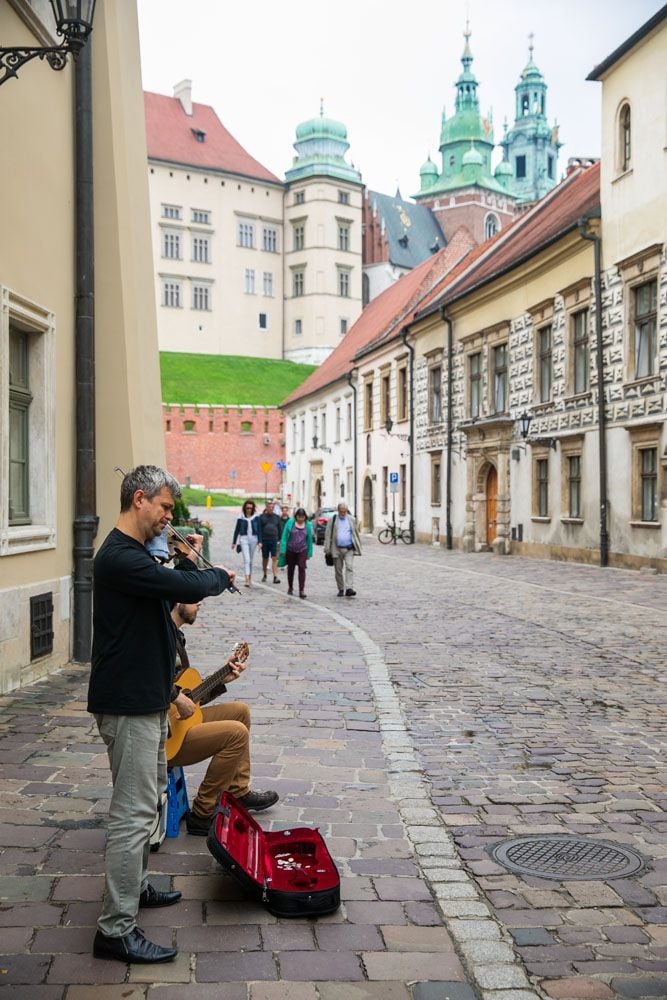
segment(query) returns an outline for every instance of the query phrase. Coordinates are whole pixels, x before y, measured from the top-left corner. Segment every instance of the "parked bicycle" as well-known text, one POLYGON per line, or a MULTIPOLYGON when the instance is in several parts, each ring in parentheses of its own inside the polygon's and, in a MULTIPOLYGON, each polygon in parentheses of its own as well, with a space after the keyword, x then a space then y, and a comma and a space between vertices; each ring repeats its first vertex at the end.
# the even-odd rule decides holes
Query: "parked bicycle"
POLYGON ((383 544, 395 543, 399 539, 408 545, 413 541, 409 530, 394 522, 388 524, 378 532, 378 540, 383 544))

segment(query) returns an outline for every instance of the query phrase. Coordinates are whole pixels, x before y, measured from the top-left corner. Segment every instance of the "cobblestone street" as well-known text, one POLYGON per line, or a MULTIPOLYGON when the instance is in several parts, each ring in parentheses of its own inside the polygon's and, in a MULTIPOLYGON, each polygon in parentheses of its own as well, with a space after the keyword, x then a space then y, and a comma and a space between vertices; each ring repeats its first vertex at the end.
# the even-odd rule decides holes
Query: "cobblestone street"
MULTIPOLYGON (((517 558, 449 553, 423 546, 383 546, 365 538, 364 557, 355 562, 356 599, 340 599, 319 547, 308 569, 307 602, 287 597, 285 580, 208 601, 187 634, 191 660, 205 673, 218 666, 238 637, 250 641, 250 668, 230 690, 252 706, 254 787, 279 790, 281 803, 259 818, 265 829, 318 824, 341 871, 343 905, 336 915, 315 920, 278 920, 242 894, 211 858, 203 840, 182 833, 151 856, 156 885, 181 889, 184 899, 172 909, 141 911, 140 924, 153 940, 180 948, 176 962, 154 968, 93 960, 91 946, 102 893, 104 822, 110 788, 106 757, 84 704, 88 670, 75 668, 0 699, 0 752, 4 795, 0 803, 1 995, 17 1000, 182 1000, 505 1000, 667 997, 667 750, 664 658, 667 578, 517 558), (570 834, 628 846, 645 858, 646 869, 630 879, 560 881, 512 873, 492 859, 489 849, 509 836, 570 834)), ((214 559, 228 562, 233 513, 214 509, 214 559)), ((205 765, 186 769, 191 795, 205 765)))

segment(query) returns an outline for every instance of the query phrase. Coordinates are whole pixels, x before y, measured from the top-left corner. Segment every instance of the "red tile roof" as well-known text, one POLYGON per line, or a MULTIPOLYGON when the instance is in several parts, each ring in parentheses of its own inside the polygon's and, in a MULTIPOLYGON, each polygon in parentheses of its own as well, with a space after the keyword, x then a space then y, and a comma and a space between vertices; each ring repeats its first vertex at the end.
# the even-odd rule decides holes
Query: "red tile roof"
POLYGON ((475 243, 468 231, 461 227, 461 231, 454 236, 448 246, 423 262, 386 289, 371 301, 334 351, 280 406, 289 405, 320 390, 345 376, 354 366, 355 356, 365 347, 395 330, 398 324, 412 318, 415 308, 422 302, 424 294, 429 294, 434 284, 440 282, 444 273, 450 270, 475 243))
POLYGON ((598 212, 600 205, 600 163, 588 167, 578 168, 532 208, 489 241, 481 245, 473 256, 466 259, 464 268, 451 276, 427 309, 420 310, 420 315, 428 314, 444 304, 453 302, 480 286, 489 282, 539 252, 574 228, 581 217, 598 212))
POLYGON ((281 184, 281 180, 251 156, 224 127, 211 106, 196 103, 192 104, 192 117, 186 114, 179 99, 145 91, 144 96, 148 157, 187 166, 222 171, 270 182, 281 184), (205 140, 201 142, 194 136, 197 131, 205 133, 205 140))

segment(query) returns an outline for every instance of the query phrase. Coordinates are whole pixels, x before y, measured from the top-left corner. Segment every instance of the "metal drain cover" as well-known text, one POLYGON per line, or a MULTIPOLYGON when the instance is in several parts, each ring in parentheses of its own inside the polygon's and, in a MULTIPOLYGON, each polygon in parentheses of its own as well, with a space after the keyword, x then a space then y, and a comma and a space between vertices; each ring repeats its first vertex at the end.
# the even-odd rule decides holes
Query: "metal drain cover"
POLYGON ((506 868, 517 873, 557 880, 599 880, 624 878, 639 873, 644 867, 644 860, 636 852, 616 844, 573 836, 529 836, 513 838, 495 846, 491 852, 494 859, 506 868))

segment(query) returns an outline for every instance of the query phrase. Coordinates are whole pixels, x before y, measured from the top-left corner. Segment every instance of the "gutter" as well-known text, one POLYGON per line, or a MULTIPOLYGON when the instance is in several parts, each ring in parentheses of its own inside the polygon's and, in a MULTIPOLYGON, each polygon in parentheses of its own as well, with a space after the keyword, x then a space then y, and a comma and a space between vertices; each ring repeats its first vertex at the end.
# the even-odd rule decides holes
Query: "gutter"
POLYGON ((415 352, 414 347, 408 342, 409 326, 404 326, 401 331, 401 337, 406 348, 410 353, 409 376, 409 439, 410 461, 410 511, 409 530, 411 543, 415 543, 414 493, 414 455, 415 451, 414 432, 414 358, 415 352))
POLYGON ((592 232, 588 227, 591 220, 600 219, 600 213, 585 216, 578 220, 578 229, 582 238, 594 243, 594 264, 596 356, 596 362, 598 386, 598 427, 599 461, 600 527, 600 566, 608 567, 609 551, 608 512, 608 483, 606 437, 605 387, 604 351, 602 325, 601 235, 592 232))
POLYGON ((446 459, 446 546, 447 550, 452 550, 453 546, 452 524, 451 519, 452 497, 452 463, 453 441, 453 397, 452 388, 453 366, 453 326, 452 321, 446 314, 446 310, 443 305, 440 310, 441 319, 447 326, 447 436, 446 459))
POLYGON ((359 514, 357 507, 357 492, 358 470, 358 444, 357 421, 357 388, 353 380, 353 375, 359 371, 356 366, 346 373, 347 380, 353 392, 354 401, 353 404, 353 454, 354 452, 353 465, 354 493, 354 515, 358 520, 359 514))

